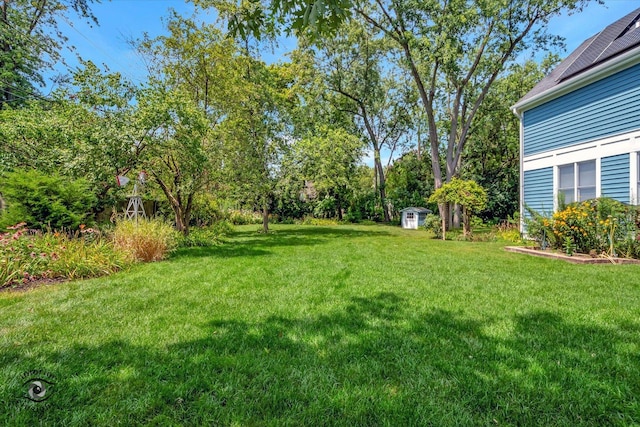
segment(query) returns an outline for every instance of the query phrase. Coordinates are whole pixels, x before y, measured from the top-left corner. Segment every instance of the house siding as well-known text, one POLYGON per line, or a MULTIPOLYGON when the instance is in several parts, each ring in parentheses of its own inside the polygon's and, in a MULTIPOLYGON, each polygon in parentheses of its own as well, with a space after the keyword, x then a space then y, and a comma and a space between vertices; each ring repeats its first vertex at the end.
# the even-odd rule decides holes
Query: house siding
POLYGON ((526 156, 624 132, 640 128, 640 63, 634 66, 527 111, 523 112, 524 138, 524 155, 526 156))
POLYGON ((601 194, 606 197, 610 197, 627 204, 630 202, 630 158, 628 153, 619 155, 601 158, 601 194))
MULTIPOLYGON (((523 199, 525 207, 532 209, 541 214, 552 213, 554 206, 553 181, 553 167, 524 172, 524 178, 523 199)), ((525 216, 529 216, 525 208, 525 216)))

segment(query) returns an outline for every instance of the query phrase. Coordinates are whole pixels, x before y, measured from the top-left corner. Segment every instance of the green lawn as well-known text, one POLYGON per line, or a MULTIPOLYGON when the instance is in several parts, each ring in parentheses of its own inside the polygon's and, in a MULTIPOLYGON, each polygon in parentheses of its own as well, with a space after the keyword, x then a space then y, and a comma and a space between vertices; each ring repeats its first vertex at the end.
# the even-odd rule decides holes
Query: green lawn
POLYGON ((577 265, 505 252, 500 243, 445 242, 428 239, 425 232, 380 226, 309 227, 276 225, 268 236, 254 232, 258 226, 240 227, 228 243, 220 247, 183 250, 166 262, 143 265, 106 278, 47 286, 26 292, 1 292, 0 302, 0 422, 8 425, 51 424, 78 425, 390 425, 631 425, 640 423, 640 265, 577 265), (29 371, 52 382, 46 402, 32 402, 24 398, 29 371))

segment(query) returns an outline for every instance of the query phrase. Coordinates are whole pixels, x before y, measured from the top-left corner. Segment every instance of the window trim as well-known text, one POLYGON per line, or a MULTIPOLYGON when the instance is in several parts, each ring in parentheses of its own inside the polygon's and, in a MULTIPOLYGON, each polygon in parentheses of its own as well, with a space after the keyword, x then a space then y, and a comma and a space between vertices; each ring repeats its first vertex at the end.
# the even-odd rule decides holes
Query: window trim
POLYGON ((583 200, 580 196, 580 190, 593 189, 596 198, 600 196, 601 175, 600 164, 600 158, 595 159, 567 163, 555 166, 555 173, 554 192, 555 196, 554 205, 554 210, 558 210, 558 197, 561 192, 571 191, 573 193, 571 202, 564 201, 568 204, 575 202, 580 202, 588 199, 583 200), (580 166, 588 163, 593 163, 594 167, 594 184, 587 186, 580 186, 580 166), (572 166, 572 187, 560 187, 561 175, 561 169, 568 166, 572 166))

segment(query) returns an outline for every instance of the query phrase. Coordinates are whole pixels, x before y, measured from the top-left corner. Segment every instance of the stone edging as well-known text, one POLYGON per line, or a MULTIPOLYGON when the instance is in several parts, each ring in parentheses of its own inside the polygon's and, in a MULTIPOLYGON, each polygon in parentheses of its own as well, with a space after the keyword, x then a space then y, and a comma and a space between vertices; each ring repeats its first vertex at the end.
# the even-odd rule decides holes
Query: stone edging
POLYGON ((582 254, 574 254, 572 257, 562 253, 550 251, 544 251, 537 249, 526 247, 508 246, 504 249, 509 252, 520 253, 535 256, 562 260, 574 264, 640 264, 640 260, 625 258, 620 258, 598 257, 594 258, 588 255, 582 254))

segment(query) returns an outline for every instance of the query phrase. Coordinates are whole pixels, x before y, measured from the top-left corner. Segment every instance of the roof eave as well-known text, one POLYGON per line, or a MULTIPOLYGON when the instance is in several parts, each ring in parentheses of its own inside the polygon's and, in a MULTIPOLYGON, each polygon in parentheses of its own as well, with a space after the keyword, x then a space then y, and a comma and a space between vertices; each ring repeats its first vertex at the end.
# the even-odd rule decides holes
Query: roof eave
POLYGON ((510 107, 511 111, 518 116, 524 111, 530 109, 597 81, 624 69, 628 68, 640 62, 640 45, 590 69, 570 79, 532 97, 521 102, 519 102, 510 107))

